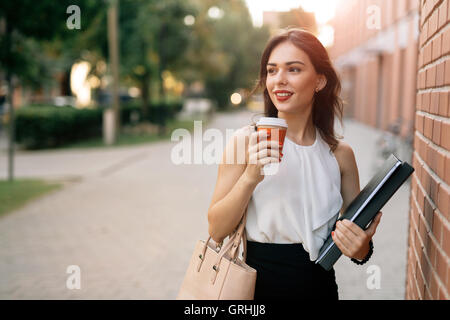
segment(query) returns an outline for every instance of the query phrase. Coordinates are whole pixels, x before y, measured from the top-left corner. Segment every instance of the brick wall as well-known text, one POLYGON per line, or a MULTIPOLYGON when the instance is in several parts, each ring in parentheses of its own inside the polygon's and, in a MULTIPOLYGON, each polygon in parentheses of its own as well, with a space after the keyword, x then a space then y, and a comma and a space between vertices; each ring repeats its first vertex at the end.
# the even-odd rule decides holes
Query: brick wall
POLYGON ((449 299, 450 295, 450 154, 450 109, 449 105, 450 79, 450 0, 420 0, 420 19, 419 26, 420 30, 415 121, 413 165, 415 169, 411 182, 410 217, 406 293, 405 299, 449 299))

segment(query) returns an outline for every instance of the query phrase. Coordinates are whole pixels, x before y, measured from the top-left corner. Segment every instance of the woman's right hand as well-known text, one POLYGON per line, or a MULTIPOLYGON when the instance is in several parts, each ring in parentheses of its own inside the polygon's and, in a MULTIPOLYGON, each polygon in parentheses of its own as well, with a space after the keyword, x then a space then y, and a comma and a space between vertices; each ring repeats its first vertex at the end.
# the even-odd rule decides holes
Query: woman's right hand
POLYGON ((250 136, 248 150, 248 163, 244 173, 248 179, 256 184, 260 183, 264 179, 263 168, 266 164, 271 163, 279 163, 280 156, 279 149, 279 145, 278 141, 268 140, 267 133, 263 131, 253 132, 250 136))

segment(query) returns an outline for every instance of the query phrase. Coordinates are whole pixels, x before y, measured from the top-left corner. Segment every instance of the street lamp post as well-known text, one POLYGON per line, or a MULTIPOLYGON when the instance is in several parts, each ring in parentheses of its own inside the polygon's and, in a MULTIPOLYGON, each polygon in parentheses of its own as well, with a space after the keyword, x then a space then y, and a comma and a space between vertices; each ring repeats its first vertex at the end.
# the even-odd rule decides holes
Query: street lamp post
POLYGON ((113 80, 112 87, 112 101, 113 105, 114 119, 113 124, 111 129, 112 131, 113 143, 117 140, 118 133, 120 129, 120 115, 119 92, 119 62, 118 39, 118 24, 117 20, 118 12, 118 0, 110 0, 110 4, 108 10, 108 38, 110 61, 111 71, 113 80))

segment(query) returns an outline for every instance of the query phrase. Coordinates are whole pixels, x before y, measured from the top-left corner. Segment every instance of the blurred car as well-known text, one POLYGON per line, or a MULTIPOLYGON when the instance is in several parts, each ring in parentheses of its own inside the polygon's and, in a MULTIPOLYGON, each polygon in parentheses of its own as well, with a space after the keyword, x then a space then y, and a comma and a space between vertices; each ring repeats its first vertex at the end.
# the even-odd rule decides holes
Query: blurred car
POLYGON ((68 106, 75 107, 76 105, 76 98, 72 96, 57 96, 51 99, 53 100, 51 101, 52 105, 59 106, 57 107, 68 106))

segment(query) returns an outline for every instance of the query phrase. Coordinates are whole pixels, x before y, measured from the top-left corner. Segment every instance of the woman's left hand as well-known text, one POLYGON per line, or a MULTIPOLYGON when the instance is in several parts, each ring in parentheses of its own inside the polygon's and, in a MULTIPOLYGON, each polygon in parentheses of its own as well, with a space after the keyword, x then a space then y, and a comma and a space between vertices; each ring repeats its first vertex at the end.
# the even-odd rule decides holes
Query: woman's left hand
POLYGON ((332 238, 338 247, 345 256, 359 260, 363 260, 367 255, 369 251, 369 242, 372 238, 380 221, 383 212, 379 211, 368 228, 364 230, 354 223, 347 219, 337 222, 335 230, 332 233, 332 238))

